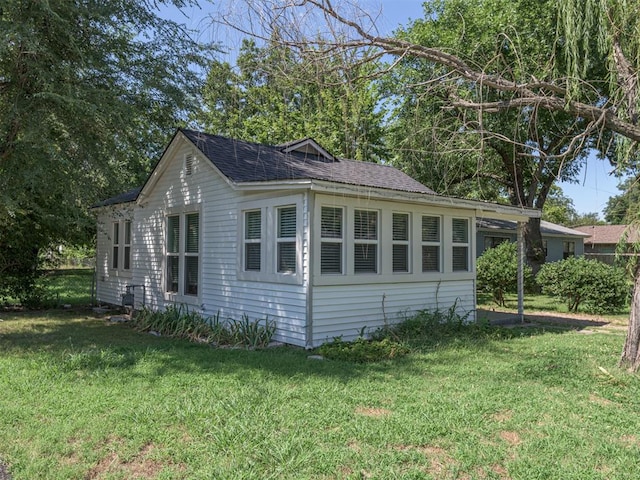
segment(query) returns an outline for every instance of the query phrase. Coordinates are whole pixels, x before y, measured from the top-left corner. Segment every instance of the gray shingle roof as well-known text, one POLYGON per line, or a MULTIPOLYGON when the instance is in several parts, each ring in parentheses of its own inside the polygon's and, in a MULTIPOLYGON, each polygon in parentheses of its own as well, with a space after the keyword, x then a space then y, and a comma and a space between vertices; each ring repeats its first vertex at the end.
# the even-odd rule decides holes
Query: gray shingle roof
POLYGON ((282 146, 271 146, 237 140, 185 129, 180 130, 230 181, 238 184, 245 183, 292 180, 320 180, 352 185, 396 190, 417 193, 436 193, 394 167, 379 164, 335 158, 331 159, 321 156, 294 151, 284 154, 282 146))
MULTIPOLYGON (((577 229, 573 229, 542 220, 541 223, 541 235, 547 235, 570 236, 577 237, 586 237, 587 235, 577 229)), ((518 224, 514 221, 493 219, 481 218, 477 218, 477 228, 485 230, 511 230, 515 231, 518 224)))
POLYGON ((126 192, 122 193, 98 203, 92 206, 92 208, 95 208, 119 204, 131 202, 136 200, 140 191, 141 191, 142 187, 136 187, 126 192))

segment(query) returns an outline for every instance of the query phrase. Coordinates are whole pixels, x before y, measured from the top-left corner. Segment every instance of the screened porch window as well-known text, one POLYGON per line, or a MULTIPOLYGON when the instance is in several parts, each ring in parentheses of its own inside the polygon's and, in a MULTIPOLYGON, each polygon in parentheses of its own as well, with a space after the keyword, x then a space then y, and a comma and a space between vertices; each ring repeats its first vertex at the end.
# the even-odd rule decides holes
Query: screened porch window
POLYGON ((452 218, 452 267, 453 271, 469 271, 469 219, 452 218))
POLYGON ((378 269, 378 212, 369 210, 356 210, 354 212, 354 273, 377 273, 378 269))
POLYGON ((392 218, 392 269, 394 273, 409 273, 409 214, 405 213, 393 213, 392 218))
POLYGON ((422 272, 441 272, 440 261, 441 237, 441 219, 437 216, 423 216, 421 228, 422 244, 422 272))
POLYGON ((343 209, 340 207, 322 207, 321 212, 321 274, 343 274, 343 269, 342 253, 343 251, 343 209))
POLYGON ((278 213, 277 238, 277 271, 280 273, 295 273, 297 260, 296 243, 296 234, 297 230, 296 221, 296 206, 289 206, 283 207, 277 209, 278 213))

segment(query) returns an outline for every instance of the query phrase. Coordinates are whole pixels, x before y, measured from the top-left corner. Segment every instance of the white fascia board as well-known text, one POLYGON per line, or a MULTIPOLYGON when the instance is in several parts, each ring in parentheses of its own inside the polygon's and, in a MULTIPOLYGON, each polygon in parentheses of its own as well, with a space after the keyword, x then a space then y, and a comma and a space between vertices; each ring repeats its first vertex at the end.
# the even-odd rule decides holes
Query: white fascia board
POLYGON ((311 190, 321 193, 365 197, 444 207, 474 210, 476 217, 518 221, 522 222, 532 218, 537 218, 541 217, 541 212, 532 208, 517 207, 452 197, 442 196, 436 194, 416 193, 370 187, 365 187, 321 181, 312 181, 311 190))
POLYGON ((296 189, 305 190, 309 190, 313 181, 306 179, 302 180, 283 180, 269 181, 230 183, 235 190, 246 191, 263 191, 286 190, 296 189))

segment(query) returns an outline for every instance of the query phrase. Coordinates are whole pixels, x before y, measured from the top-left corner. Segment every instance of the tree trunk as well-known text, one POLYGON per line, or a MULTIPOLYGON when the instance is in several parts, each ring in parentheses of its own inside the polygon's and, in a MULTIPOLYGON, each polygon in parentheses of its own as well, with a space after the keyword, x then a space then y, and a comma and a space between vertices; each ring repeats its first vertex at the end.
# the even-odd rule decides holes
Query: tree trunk
POLYGON ((640 270, 636 270, 630 314, 626 339, 619 363, 620 367, 626 368, 632 372, 636 372, 640 366, 640 276, 640 270))
POLYGON ((525 248, 527 264, 531 267, 534 277, 538 272, 540 268, 544 263, 546 255, 545 255, 540 226, 541 218, 530 218, 523 228, 523 235, 525 243, 525 248))

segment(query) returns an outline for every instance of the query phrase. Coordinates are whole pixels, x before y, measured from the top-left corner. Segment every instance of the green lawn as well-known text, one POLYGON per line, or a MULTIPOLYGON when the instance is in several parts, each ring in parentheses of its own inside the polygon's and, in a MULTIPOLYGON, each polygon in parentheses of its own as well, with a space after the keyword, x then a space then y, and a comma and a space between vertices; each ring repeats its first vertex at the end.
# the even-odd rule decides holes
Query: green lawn
POLYGON ((126 326, 89 315, 60 311, 35 313, 0 313, 0 456, 16 479, 210 479, 214 478, 413 479, 636 479, 640 468, 640 378, 618 370, 616 366, 625 330, 606 327, 594 333, 563 329, 484 330, 433 338, 413 346, 413 354, 398 360, 368 365, 306 359, 309 353, 292 347, 263 350, 221 349, 138 333, 126 326))

